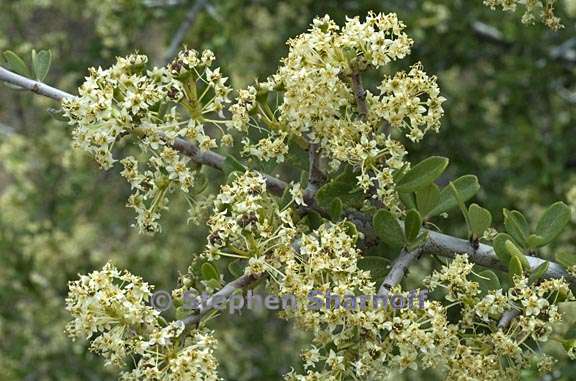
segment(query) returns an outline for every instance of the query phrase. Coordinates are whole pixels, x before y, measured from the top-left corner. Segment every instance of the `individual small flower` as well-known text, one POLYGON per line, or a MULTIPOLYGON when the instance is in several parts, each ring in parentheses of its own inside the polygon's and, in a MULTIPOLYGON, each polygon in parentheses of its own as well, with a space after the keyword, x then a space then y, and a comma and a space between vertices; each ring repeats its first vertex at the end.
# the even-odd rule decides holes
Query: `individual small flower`
POLYGON ((304 200, 304 191, 301 186, 300 183, 296 183, 292 185, 290 189, 290 193, 293 199, 296 204, 302 206, 306 206, 306 204, 304 200))

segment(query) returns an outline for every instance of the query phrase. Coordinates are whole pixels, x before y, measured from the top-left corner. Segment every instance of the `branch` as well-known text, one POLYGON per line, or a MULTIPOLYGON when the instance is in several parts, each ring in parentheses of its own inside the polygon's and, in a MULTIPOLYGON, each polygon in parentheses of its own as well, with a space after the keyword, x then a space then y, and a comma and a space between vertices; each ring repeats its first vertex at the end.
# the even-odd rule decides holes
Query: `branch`
MULTIPOLYGON (((243 289, 251 286, 264 277, 262 276, 244 275, 227 284, 221 289, 210 297, 205 303, 200 304, 200 308, 197 314, 191 315, 181 320, 185 326, 190 326, 199 323, 206 314, 215 309, 216 305, 228 300, 237 290, 243 289)), ((196 301, 200 301, 199 297, 196 301)))
MULTIPOLYGON (((467 254, 471 262, 482 266, 502 271, 507 271, 507 267, 501 263, 491 246, 481 243, 478 248, 474 249, 469 241, 429 230, 429 238, 421 249, 423 254, 432 254, 452 258, 458 254, 467 254)), ((53 99, 60 100, 74 96, 67 93, 39 82, 30 80, 0 67, 0 81, 4 81, 53 99)), ((190 156, 193 161, 210 166, 222 171, 225 157, 212 151, 202 151, 195 145, 183 139, 177 139, 174 144, 174 148, 186 155, 190 156)), ((347 218, 357 226, 358 230, 364 234, 365 240, 364 244, 369 245, 379 242, 372 226, 370 216, 361 212, 348 210, 346 214, 347 218)), ((543 279, 564 277, 572 286, 576 288, 576 278, 566 272, 559 264, 550 261, 547 272, 543 275, 543 279)), ((264 174, 268 190, 277 195, 281 195, 288 185, 286 182, 272 176, 264 174)), ((546 260, 531 256, 526 256, 532 271, 546 260)), ((323 212, 319 207, 313 209, 323 212)))
POLYGON ((208 0, 197 0, 194 4, 188 11, 183 21, 174 35, 169 47, 166 52, 163 59, 164 64, 168 64, 176 55, 187 33, 194 23, 198 14, 201 10, 206 4, 208 0))
POLYGON ((18 87, 55 100, 60 101, 66 98, 74 97, 70 94, 40 82, 29 79, 0 67, 0 80, 18 87))
MULTIPOLYGON (((0 67, 0 80, 33 92, 40 95, 59 101, 68 98, 76 98, 71 94, 45 84, 40 82, 31 80, 25 77, 0 67)), ((196 163, 206 165, 221 171, 223 171, 224 162, 226 158, 222 155, 209 150, 205 151, 201 150, 198 146, 181 138, 177 138, 171 146, 176 150, 189 157, 196 163)), ((288 184, 282 180, 266 174, 263 174, 266 180, 268 190, 274 194, 281 195, 288 184)))
POLYGON ((321 168, 321 162, 320 149, 318 144, 310 144, 308 150, 309 148, 309 168, 308 183, 306 188, 304 191, 304 199, 308 205, 314 202, 314 197, 316 193, 325 180, 325 176, 321 168))
POLYGON ((366 91, 363 86, 361 74, 355 72, 351 74, 351 81, 352 89, 356 102, 359 114, 362 120, 366 120, 368 113, 368 107, 366 101, 366 91))
POLYGON ((516 317, 520 315, 520 311, 514 309, 510 309, 510 310, 505 311, 500 320, 498 324, 498 328, 503 330, 507 328, 516 317))
MULTIPOLYGON (((470 260, 475 263, 482 266, 502 271, 507 271, 507 266, 501 262, 496 255, 492 246, 485 244, 479 244, 478 249, 474 249, 471 243, 467 240, 457 238, 444 234, 432 231, 429 231, 429 238, 424 245, 422 249, 424 253, 438 255, 452 258, 458 254, 467 254, 470 260)), ((565 271, 562 266, 554 262, 549 261, 549 266, 547 272, 543 275, 542 279, 559 278, 564 277, 567 281, 576 287, 576 279, 565 271)), ((547 260, 532 256, 525 256, 532 271, 547 260)))
POLYGON ((388 291, 398 284, 403 278, 406 274, 409 266, 421 255, 421 249, 417 249, 409 252, 408 251, 402 250, 400 254, 394 261, 390 270, 386 276, 384 280, 379 289, 378 294, 385 295, 389 292, 388 291))

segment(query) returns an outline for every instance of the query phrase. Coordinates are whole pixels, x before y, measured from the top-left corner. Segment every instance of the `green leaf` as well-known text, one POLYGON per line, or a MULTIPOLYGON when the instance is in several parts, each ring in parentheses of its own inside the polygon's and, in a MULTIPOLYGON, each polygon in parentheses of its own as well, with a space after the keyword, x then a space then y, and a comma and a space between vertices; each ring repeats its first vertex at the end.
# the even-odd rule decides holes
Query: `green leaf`
POLYGON ((545 239, 541 236, 536 234, 530 234, 527 238, 526 243, 527 247, 531 249, 537 248, 545 245, 546 244, 541 244, 544 240, 545 239))
POLYGON ((406 242, 410 243, 414 242, 416 239, 420 230, 422 224, 422 220, 420 215, 418 211, 414 209, 410 209, 406 214, 405 225, 405 230, 406 242))
POLYGON ((373 223, 374 229, 379 238, 390 246, 395 247, 402 247, 406 242, 402 228, 395 216, 389 211, 381 208, 373 217, 373 223))
POLYGON ((366 256, 381 256, 387 258, 393 258, 397 257, 400 253, 402 249, 401 247, 393 247, 380 240, 377 245, 372 246, 367 249, 365 253, 366 256))
POLYGON ((523 274, 522 265, 519 258, 515 256, 512 256, 509 263, 508 270, 509 275, 511 283, 513 283, 513 276, 516 275, 522 276, 523 274))
POLYGON ((482 291, 486 293, 491 290, 500 289, 501 287, 500 281, 497 275, 493 271, 489 270, 485 270, 478 273, 476 277, 476 280, 479 284, 482 291))
POLYGON ((242 262, 238 259, 231 262, 227 265, 227 268, 231 275, 237 278, 237 277, 241 276, 244 272, 244 268, 241 263, 242 262))
POLYGON ((311 210, 308 210, 306 214, 306 220, 310 229, 315 230, 319 228, 324 222, 324 220, 320 214, 315 211, 311 210))
POLYGON ((305 189, 307 187, 309 179, 309 172, 305 170, 302 170, 300 174, 300 178, 299 182, 302 189, 305 189))
POLYGON ((399 197, 406 209, 412 209, 416 208, 416 201, 414 193, 398 193, 399 197))
POLYGON ((449 186, 456 201, 458 206, 462 213, 465 219, 466 224, 469 231, 470 232, 471 232, 471 228, 470 219, 468 215, 468 211, 465 206, 463 199, 460 195, 459 192, 452 182, 447 186, 449 186))
POLYGON ((13 52, 8 50, 3 53, 3 56, 6 62, 6 67, 10 70, 16 73, 27 77, 31 77, 30 70, 26 64, 17 54, 13 52))
POLYGON ((539 265, 530 275, 528 280, 529 284, 532 284, 540 280, 544 274, 548 271, 549 266, 549 262, 547 261, 539 265))
POLYGON ((366 271, 370 271, 372 280, 373 280, 378 284, 382 282, 389 271, 389 267, 390 261, 383 257, 379 256, 366 256, 358 259, 358 268, 366 271))
POLYGON ((211 280, 215 280, 220 281, 220 279, 219 272, 215 266, 208 262, 204 262, 206 263, 203 263, 200 270, 201 274, 203 280, 207 281, 211 280))
POLYGON ((425 187, 430 184, 440 176, 444 172, 449 162, 447 158, 436 156, 432 156, 422 161, 416 165, 398 181, 396 189, 399 193, 413 192, 417 190, 425 187))
POLYGON ((231 155, 227 155, 224 161, 223 166, 223 170, 226 175, 228 175, 234 171, 238 171, 242 173, 246 171, 246 167, 234 157, 231 155))
POLYGON ((36 54, 36 50, 32 50, 32 64, 36 79, 42 82, 46 77, 49 71, 51 65, 52 57, 52 53, 48 50, 42 50, 36 54))
POLYGON ((493 248, 497 257, 498 257, 503 264, 507 265, 510 261, 510 255, 505 245, 506 241, 511 241, 512 237, 505 233, 500 233, 496 235, 493 241, 493 248))
POLYGON ((349 165, 342 173, 326 184, 321 187, 316 194, 316 199, 321 207, 325 208, 329 208, 333 199, 337 197, 340 198, 343 204, 348 206, 361 205, 364 198, 363 193, 358 189, 357 184, 356 176, 349 165))
POLYGON ((422 216, 426 217, 438 204, 440 200, 440 191, 438 187, 435 183, 431 183, 427 187, 420 189, 415 192, 416 204, 418 210, 422 216))
POLYGON ((576 254, 570 253, 566 251, 563 250, 556 252, 555 257, 556 261, 566 268, 569 268, 575 265, 576 265, 576 254))
MULTIPOLYGON (((458 192, 463 202, 467 201, 473 197, 480 190, 480 186, 477 177, 473 175, 465 175, 451 182, 458 192)), ((450 186, 445 186, 440 193, 440 198, 438 204, 428 214, 428 216, 433 216, 438 215, 458 205, 457 201, 454 197, 450 186)))
POLYGON ((337 220, 339 219, 343 209, 343 204, 341 199, 339 198, 334 198, 331 203, 328 212, 330 216, 333 220, 337 220))
POLYGON ((504 223, 506 230, 514 239, 517 242, 522 246, 525 246, 529 231, 529 227, 527 222, 524 216, 520 212, 513 210, 503 209, 504 223))
POLYGON ((530 247, 541 247, 553 241, 562 231, 570 221, 571 215, 570 207, 562 202, 556 202, 547 208, 538 222, 535 232, 537 234, 529 236, 529 244, 534 245, 530 247))
POLYGON ((492 217, 490 213, 487 209, 483 208, 478 205, 474 203, 469 206, 468 213, 469 218, 470 222, 471 232, 475 238, 480 238, 483 234, 491 225, 492 221, 492 217))
POLYGON ((429 233, 426 231, 424 231, 416 237, 416 239, 408 244, 405 248, 409 251, 412 251, 420 247, 425 244, 429 237, 429 233))
POLYGON ((353 238, 354 242, 356 242, 357 241, 359 236, 357 228, 355 224, 349 221, 343 221, 338 225, 343 227, 346 231, 349 236, 353 238))
POLYGON ((513 241, 509 240, 505 242, 506 251, 507 250, 511 257, 517 257, 520 262, 522 266, 526 271, 530 270, 530 266, 524 253, 515 245, 513 241))

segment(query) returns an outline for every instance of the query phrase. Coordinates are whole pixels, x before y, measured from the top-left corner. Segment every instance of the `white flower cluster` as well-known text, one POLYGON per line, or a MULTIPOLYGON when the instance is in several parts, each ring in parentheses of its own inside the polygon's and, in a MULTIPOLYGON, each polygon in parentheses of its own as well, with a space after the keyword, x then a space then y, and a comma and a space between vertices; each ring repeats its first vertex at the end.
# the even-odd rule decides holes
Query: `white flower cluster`
MULTIPOLYGON (((475 379, 491 379, 490 377, 502 378, 529 366, 534 354, 526 344, 527 339, 542 343, 548 341, 554 323, 563 320, 557 304, 564 301, 573 301, 574 297, 565 279, 547 279, 530 285, 527 278, 515 276, 513 286, 506 291, 498 289, 481 292, 478 282, 467 279, 473 272, 472 265, 465 256, 459 255, 447 266, 431 275, 425 282, 433 289, 443 289, 446 293, 446 299, 453 303, 446 308, 461 307, 461 318, 457 325, 456 335, 471 330, 482 333, 470 337, 466 346, 460 344, 457 350, 451 354, 451 361, 459 360, 460 367, 450 369, 451 379, 456 379, 460 376, 466 375, 475 379), (497 326, 505 311, 518 311, 518 315, 504 331, 497 326), (500 368, 504 362, 512 365, 507 369, 500 368)), ((545 372, 550 370, 550 358, 544 355, 539 358, 538 368, 545 372)))
POLYGON ((266 182, 264 177, 258 173, 249 171, 239 175, 228 185, 223 185, 214 203, 214 212, 207 222, 210 228, 207 247, 204 254, 208 259, 213 260, 221 256, 233 257, 246 259, 250 258, 250 265, 246 270, 256 275, 265 271, 258 265, 259 259, 269 255, 271 251, 284 248, 290 246, 295 233, 289 209, 280 211, 272 197, 266 193, 266 182))
MULTIPOLYGON (((416 369, 418 359, 427 367, 432 366, 443 353, 453 333, 449 328, 445 313, 440 304, 427 302, 424 310, 405 308, 396 310, 375 306, 370 299, 366 304, 367 309, 326 307, 316 310, 308 308, 307 303, 298 303, 298 308, 284 311, 283 316, 295 320, 297 326, 312 333, 313 344, 302 353, 305 367, 304 374, 289 373, 285 379, 290 380, 383 379, 395 370, 410 368, 416 369)), ((336 225, 326 224, 309 234, 302 235, 300 245, 285 255, 280 270, 284 275, 276 286, 279 294, 294 295, 305 302, 312 290, 324 293, 329 292, 345 301, 347 296, 364 295, 375 295, 375 287, 369 272, 357 268, 361 253, 355 246, 355 239, 350 233, 347 223, 336 225)), ((401 289, 394 289, 394 295, 400 295, 401 289)))
POLYGON ((76 146, 90 153, 104 169, 110 168, 115 162, 112 152, 114 145, 127 135, 136 138, 141 150, 152 157, 143 163, 147 168, 140 173, 137 159, 130 155, 123 160, 124 168, 123 175, 127 178, 135 192, 129 201, 129 205, 137 211, 138 226, 142 232, 154 232, 160 229, 158 222, 160 210, 166 206, 166 195, 179 188, 187 194, 194 185, 195 176, 187 163, 189 158, 183 157, 171 147, 176 138, 185 138, 205 150, 217 147, 216 141, 206 134, 204 125, 217 122, 206 118, 207 114, 221 112, 228 99, 230 88, 225 85, 227 78, 221 75, 219 68, 211 68, 215 56, 208 50, 200 54, 193 50, 183 50, 168 67, 147 69, 147 56, 135 55, 124 58, 118 58, 116 64, 107 70, 91 68, 89 76, 79 90, 80 97, 63 101, 65 114, 76 127, 74 131, 74 141, 76 146), (181 113, 178 107, 184 108, 188 114, 181 113))
POLYGON ((246 152, 266 161, 274 157, 282 161, 287 151, 280 148, 288 132, 298 143, 302 140, 320 145, 323 155, 329 158, 332 170, 339 168, 341 163, 348 163, 360 170, 359 183, 367 191, 377 187, 377 196, 390 208, 397 207, 392 172, 408 164, 404 161, 405 149, 397 139, 404 133, 411 141, 420 141, 427 131, 438 131, 443 113, 441 104, 445 99, 440 96, 435 77, 428 77, 419 64, 414 65, 409 72, 399 72, 382 80, 375 93, 361 86, 361 74, 370 70, 377 70, 408 55, 413 42, 403 31, 405 27, 395 14, 376 14, 370 13, 362 23, 359 18, 349 18, 344 26, 340 27, 327 16, 315 19, 309 31, 289 41, 290 51, 277 73, 256 87, 251 87, 240 95, 238 103, 231 108, 235 124, 244 130, 261 122, 268 127, 269 136, 252 145, 245 139, 246 152), (266 100, 273 89, 283 96, 276 112, 272 112, 266 100))
POLYGON ((121 272, 108 263, 101 271, 94 272, 89 275, 82 275, 79 280, 70 283, 68 299, 66 299, 67 309, 75 319, 67 325, 67 331, 72 337, 88 339, 94 338, 90 349, 106 357, 107 365, 123 366, 127 356, 133 351, 141 335, 148 334, 158 327, 158 319, 159 313, 147 303, 151 294, 151 287, 140 278, 127 272, 121 272))
POLYGON ((561 20, 554 13, 554 8, 557 0, 484 0, 484 4, 488 6, 492 9, 500 8, 505 11, 515 12, 518 7, 524 7, 524 12, 522 18, 522 22, 525 23, 533 24, 537 22, 542 22, 549 28, 553 30, 557 30, 562 28, 561 20))
POLYGON ((196 330, 189 334, 184 332, 184 323, 177 321, 166 324, 157 311, 148 304, 152 287, 127 271, 121 272, 108 263, 102 270, 83 276, 69 285, 69 294, 66 300, 68 310, 75 319, 67 325, 67 331, 71 337, 92 340, 90 349, 104 357, 108 366, 123 367, 128 359, 132 359, 135 364, 134 370, 122 372, 121 380, 162 380, 166 381, 203 380, 219 380, 216 372, 217 362, 213 356, 215 340, 210 332, 196 330))

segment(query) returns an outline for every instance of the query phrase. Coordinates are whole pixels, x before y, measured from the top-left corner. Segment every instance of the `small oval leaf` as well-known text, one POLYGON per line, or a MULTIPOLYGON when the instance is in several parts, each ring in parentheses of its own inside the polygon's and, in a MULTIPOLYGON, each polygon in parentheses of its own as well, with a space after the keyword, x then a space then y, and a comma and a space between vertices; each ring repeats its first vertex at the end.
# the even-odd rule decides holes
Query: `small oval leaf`
POLYGON ((504 224, 507 232, 523 247, 526 243, 529 232, 528 224, 524 216, 520 212, 513 210, 503 209, 504 220, 504 224))
MULTIPOLYGON (((463 202, 468 201, 481 189, 477 177, 473 175, 465 175, 451 182, 456 189, 463 202)), ((450 186, 445 186, 440 193, 440 198, 438 203, 428 214, 428 216, 435 216, 457 206, 458 202, 454 197, 450 186)))
POLYGON ((405 221, 405 234, 407 243, 411 243, 415 241, 417 237, 420 230, 422 224, 422 220, 420 215, 417 210, 411 208, 407 213, 405 221))
POLYGON ((447 158, 436 156, 432 156, 422 161, 416 165, 409 171, 398 181, 396 189, 401 193, 412 192, 425 187, 438 178, 445 170, 449 162, 447 158))
POLYGON ((542 277, 548 270, 549 266, 549 262, 547 261, 541 264, 535 269, 532 271, 529 277, 529 284, 535 283, 535 282, 539 281, 542 277))
POLYGON ((390 246, 395 247, 402 247, 405 243, 404 233, 397 219, 389 210, 381 209, 373 216, 373 225, 376 233, 380 239, 390 246))
POLYGON ((535 234, 543 238, 534 243, 538 244, 536 247, 544 246, 554 240, 559 235, 569 222, 571 217, 571 210, 564 202, 556 202, 547 208, 538 222, 535 232, 535 234))
POLYGON ((38 81, 44 81, 49 71, 51 65, 52 57, 52 53, 48 50, 42 50, 36 54, 32 54, 32 63, 35 76, 38 81))
POLYGON ((206 263, 203 263, 200 270, 202 278, 202 279, 206 281, 213 280, 219 281, 220 279, 219 273, 215 266, 208 262, 204 262, 206 263))
POLYGON ((440 191, 438 187, 435 183, 431 183, 427 187, 417 190, 415 194, 416 202, 416 206, 421 215, 421 216, 425 217, 439 204, 440 200, 440 191))
POLYGON ((476 238, 480 238, 483 234, 491 225, 492 221, 492 217, 490 213, 487 209, 483 208, 476 204, 471 204, 469 207, 468 214, 471 228, 471 232, 476 238))
POLYGON ((31 76, 29 68, 26 64, 17 54, 12 51, 8 50, 3 53, 3 56, 6 62, 6 65, 8 69, 16 73, 27 77, 31 76))

